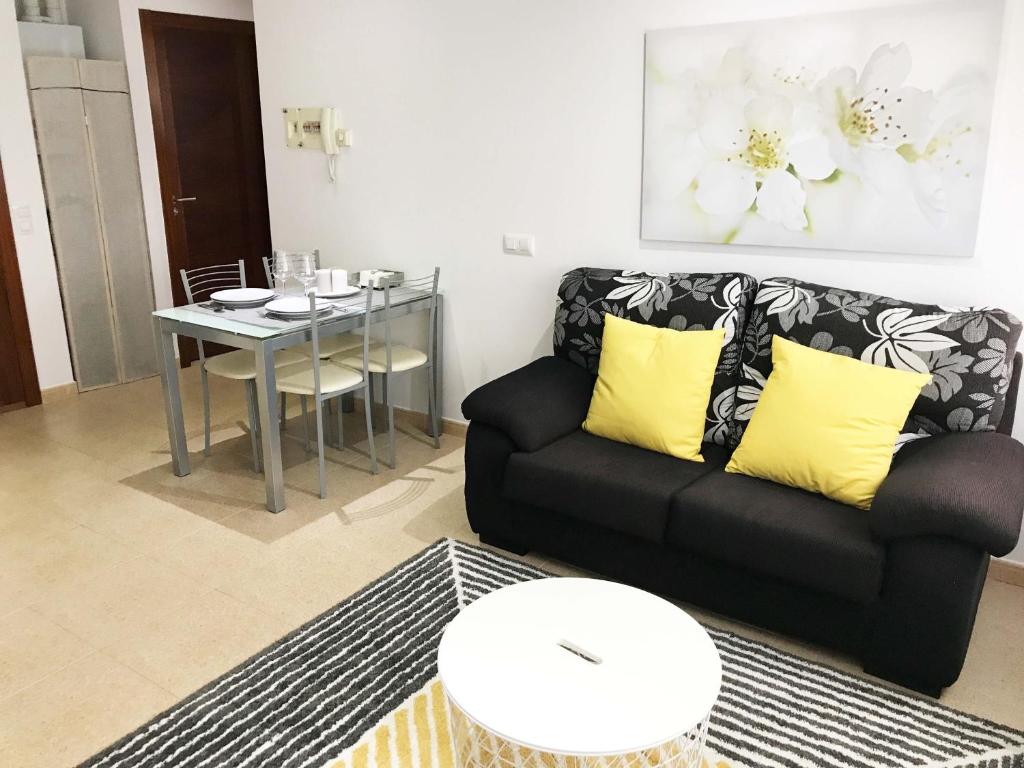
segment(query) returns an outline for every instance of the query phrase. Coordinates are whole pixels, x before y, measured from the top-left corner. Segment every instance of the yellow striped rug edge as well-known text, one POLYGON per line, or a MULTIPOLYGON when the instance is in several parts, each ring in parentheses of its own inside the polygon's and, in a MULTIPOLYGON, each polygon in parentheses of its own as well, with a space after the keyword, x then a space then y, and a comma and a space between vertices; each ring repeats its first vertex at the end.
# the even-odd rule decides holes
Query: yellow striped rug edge
MULTIPOLYGON (((455 768, 451 737, 451 718, 446 698, 439 679, 435 676, 423 687, 367 731, 359 740, 340 755, 328 761, 323 768, 455 768)), ((706 747, 701 768, 747 768, 741 764, 728 762, 706 747)))

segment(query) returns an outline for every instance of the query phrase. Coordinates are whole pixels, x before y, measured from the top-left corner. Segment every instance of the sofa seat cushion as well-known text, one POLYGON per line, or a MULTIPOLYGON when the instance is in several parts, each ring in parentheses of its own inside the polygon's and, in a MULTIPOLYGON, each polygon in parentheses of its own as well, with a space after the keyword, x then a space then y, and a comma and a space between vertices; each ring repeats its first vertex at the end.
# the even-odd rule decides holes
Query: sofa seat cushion
POLYGON ((871 537, 868 513, 816 494, 751 477, 714 470, 673 495, 666 536, 668 545, 721 561, 792 584, 866 604, 878 598, 883 575, 884 545, 871 537))
POLYGON ((512 453, 505 474, 502 493, 507 498, 557 512, 603 527, 661 544, 664 540, 672 494, 710 471, 721 470, 727 460, 724 450, 710 444, 703 447, 704 463, 692 462, 606 439, 580 431, 576 431, 535 452, 512 453))

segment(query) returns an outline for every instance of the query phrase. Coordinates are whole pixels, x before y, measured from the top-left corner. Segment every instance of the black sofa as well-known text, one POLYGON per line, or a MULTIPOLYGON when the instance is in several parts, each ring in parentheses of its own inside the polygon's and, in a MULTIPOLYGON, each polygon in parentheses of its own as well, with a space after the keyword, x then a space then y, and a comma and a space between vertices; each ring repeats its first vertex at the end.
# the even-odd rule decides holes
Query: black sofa
POLYGON ((1021 326, 1008 312, 980 318, 920 305, 781 278, 756 284, 748 275, 647 275, 656 285, 629 292, 637 273, 579 268, 562 278, 555 324, 555 355, 539 359, 477 389, 462 403, 468 425, 465 496, 470 525, 483 542, 521 554, 533 549, 581 567, 733 617, 856 654, 868 672, 934 696, 957 679, 966 654, 991 555, 1004 555, 1016 546, 1024 504, 1024 446, 1010 437, 1022 361, 1014 350, 1021 326), (915 436, 895 454, 892 469, 867 512, 810 493, 722 470, 752 409, 773 332, 841 354, 857 354, 858 334, 884 312, 908 308, 917 316, 934 317, 950 348, 921 355, 942 382, 916 405, 906 434, 915 436), (580 430, 590 403, 598 359, 601 318, 605 311, 676 328, 728 327, 709 410, 704 463, 689 462, 597 437, 580 430), (957 386, 948 369, 961 370, 957 386), (977 413, 961 403, 980 404, 977 413))

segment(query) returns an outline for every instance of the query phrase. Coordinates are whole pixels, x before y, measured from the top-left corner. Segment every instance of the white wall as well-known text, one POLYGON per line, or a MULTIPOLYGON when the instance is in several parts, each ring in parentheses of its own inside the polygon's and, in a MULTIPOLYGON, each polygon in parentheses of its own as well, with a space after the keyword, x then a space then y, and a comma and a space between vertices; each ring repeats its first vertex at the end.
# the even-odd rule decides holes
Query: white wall
POLYGON ((121 29, 120 0, 70 0, 67 4, 68 23, 82 27, 87 58, 93 59, 116 60, 120 61, 124 59, 124 45, 121 29))
MULTIPOLYGON (((139 13, 141 9, 251 21, 253 17, 251 0, 120 0, 121 31, 124 43, 124 59, 127 69, 139 157, 141 182, 153 275, 155 301, 158 308, 173 307, 166 236, 164 225, 148 83, 142 46, 139 13)), ((291 4, 282 3, 282 8, 291 4)))
POLYGON ((33 230, 31 234, 22 233, 15 227, 15 238, 40 388, 45 389, 71 383, 73 377, 53 252, 32 123, 13 2, 0 2, 0 108, 3 118, 0 122, 0 151, 9 201, 12 208, 28 206, 31 211, 33 230))
MULTIPOLYGON (((325 263, 344 267, 391 266, 421 274, 440 263, 446 300, 445 416, 460 417, 460 400, 476 386, 549 351, 555 286, 561 272, 580 264, 661 270, 742 270, 761 278, 779 274, 936 303, 1000 305, 1024 317, 1024 259, 1021 254, 1019 201, 1024 200, 1024 171, 1017 132, 1024 118, 1024 3, 1008 1, 984 205, 975 257, 968 259, 898 257, 743 247, 671 246, 638 241, 644 30, 820 11, 817 0, 724 0, 714 3, 691 0, 491 0, 377 0, 306 0, 301 15, 277 0, 254 0, 274 247, 321 247, 325 263), (338 185, 328 184, 320 153, 284 148, 281 106, 340 106, 356 142, 340 159, 338 185), (502 231, 534 233, 538 246, 534 259, 501 254, 502 231)), ((827 5, 836 10, 887 4, 888 0, 834 0, 827 5)), ((423 407, 419 386, 411 404, 423 407)), ((1016 431, 1024 437, 1024 417, 1016 431)))

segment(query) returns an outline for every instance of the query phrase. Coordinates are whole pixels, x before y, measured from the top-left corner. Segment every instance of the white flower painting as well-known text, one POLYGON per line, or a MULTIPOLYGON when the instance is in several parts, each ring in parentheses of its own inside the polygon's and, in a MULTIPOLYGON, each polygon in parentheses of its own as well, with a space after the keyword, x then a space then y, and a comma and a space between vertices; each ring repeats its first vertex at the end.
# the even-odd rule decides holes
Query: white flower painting
POLYGON ((649 240, 785 246, 877 252, 972 256, 977 232, 1004 0, 956 0, 834 14, 648 32, 646 39, 642 236, 649 240))

